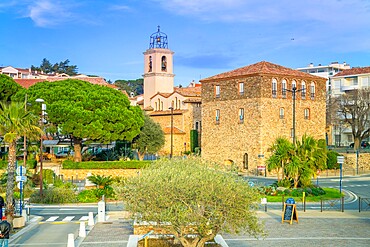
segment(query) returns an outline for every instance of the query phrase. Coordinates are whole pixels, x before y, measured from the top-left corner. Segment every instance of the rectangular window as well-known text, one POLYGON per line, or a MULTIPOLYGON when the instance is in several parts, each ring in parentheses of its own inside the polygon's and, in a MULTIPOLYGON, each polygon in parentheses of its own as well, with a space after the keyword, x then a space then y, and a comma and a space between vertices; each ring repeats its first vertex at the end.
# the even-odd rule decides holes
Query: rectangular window
POLYGON ((239 83, 239 93, 240 95, 244 95, 244 83, 239 83))
POLYGON ((306 97, 306 89, 305 85, 302 85, 301 91, 301 95, 302 99, 305 99, 306 97))
POLYGON ((221 86, 217 85, 215 87, 215 97, 218 98, 220 97, 220 87, 221 86))
POLYGON ((199 122, 195 122, 195 129, 198 130, 199 130, 199 122))
POLYGON ((272 97, 275 98, 277 97, 277 83, 274 81, 272 84, 272 97))
POLYGON ((284 112, 284 108, 280 108, 279 113, 279 115, 280 119, 284 119, 284 114, 285 116, 284 112))
POLYGON ((353 142, 353 136, 354 135, 350 134, 346 136, 348 137, 347 138, 348 142, 353 142))
POLYGON ((244 108, 240 108, 239 111, 239 123, 243 123, 244 121, 244 108))
POLYGON ((218 108, 215 113, 215 116, 216 124, 219 124, 220 120, 220 111, 218 108))
POLYGON ((307 107, 305 110, 304 108, 304 119, 308 120, 310 117, 310 111, 307 107))

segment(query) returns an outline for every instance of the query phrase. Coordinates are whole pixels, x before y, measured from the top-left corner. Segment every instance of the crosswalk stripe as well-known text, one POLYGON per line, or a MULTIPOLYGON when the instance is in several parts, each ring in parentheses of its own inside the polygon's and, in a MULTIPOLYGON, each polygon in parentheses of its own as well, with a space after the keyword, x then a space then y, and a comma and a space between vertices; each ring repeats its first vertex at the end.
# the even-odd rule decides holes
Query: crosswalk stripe
POLYGON ((54 216, 49 218, 45 221, 49 222, 54 221, 60 217, 58 216, 54 216))
POLYGON ((89 217, 90 216, 83 216, 78 220, 81 221, 88 221, 89 217))
POLYGON ((72 219, 76 216, 69 216, 65 217, 62 221, 72 221, 72 219))

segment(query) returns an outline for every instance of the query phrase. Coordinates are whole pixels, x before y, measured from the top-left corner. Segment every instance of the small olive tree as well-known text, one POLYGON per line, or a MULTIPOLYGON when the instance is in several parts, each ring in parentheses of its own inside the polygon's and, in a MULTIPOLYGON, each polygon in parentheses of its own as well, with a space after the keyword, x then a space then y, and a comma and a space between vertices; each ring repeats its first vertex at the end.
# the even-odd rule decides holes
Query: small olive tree
POLYGON ((259 197, 257 191, 235 174, 223 171, 215 166, 198 158, 190 159, 183 159, 161 160, 154 163, 149 167, 142 170, 140 175, 129 179, 125 184, 123 195, 127 208, 137 221, 156 222, 156 227, 160 227, 163 222, 167 230, 171 232, 184 246, 199 247, 204 246, 205 242, 211 240, 221 231, 234 233, 247 232, 257 237, 264 232, 257 218, 255 211, 259 197))

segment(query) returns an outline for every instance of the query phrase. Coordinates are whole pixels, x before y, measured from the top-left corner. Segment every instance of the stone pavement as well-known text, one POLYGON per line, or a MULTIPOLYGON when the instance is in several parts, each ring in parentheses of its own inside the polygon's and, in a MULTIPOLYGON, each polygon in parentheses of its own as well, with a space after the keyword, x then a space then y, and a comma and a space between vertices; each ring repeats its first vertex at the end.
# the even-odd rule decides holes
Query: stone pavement
MULTIPOLYGON (((258 215, 265 227, 266 237, 258 239, 248 235, 232 235, 224 233, 222 234, 227 244, 231 247, 258 246, 272 246, 276 247, 285 246, 342 246, 370 246, 370 211, 362 212, 348 210, 344 212, 334 211, 327 211, 321 212, 318 210, 302 211, 298 211, 298 223, 294 221, 292 225, 288 223, 281 224, 281 210, 269 210, 268 212, 258 211, 258 215)), ((106 223, 97 223, 89 233, 86 238, 81 240, 78 246, 87 247, 109 246, 110 247, 126 246, 129 236, 133 232, 132 221, 124 218, 123 212, 108 212, 109 217, 106 223)))

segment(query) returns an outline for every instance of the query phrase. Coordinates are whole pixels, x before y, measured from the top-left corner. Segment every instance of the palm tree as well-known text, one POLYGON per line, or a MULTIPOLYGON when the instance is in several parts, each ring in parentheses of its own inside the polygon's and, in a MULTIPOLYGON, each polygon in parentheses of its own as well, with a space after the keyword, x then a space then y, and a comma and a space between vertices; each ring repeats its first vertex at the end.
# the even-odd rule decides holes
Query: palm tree
POLYGON ((38 126, 37 119, 38 121, 38 117, 31 112, 26 112, 24 103, 16 102, 2 102, 0 105, 0 135, 4 135, 4 141, 8 144, 9 148, 8 157, 8 163, 7 174, 8 172, 6 195, 6 205, 5 214, 8 221, 12 223, 14 216, 13 194, 14 192, 14 181, 16 158, 16 146, 17 142, 21 137, 26 136, 30 138, 34 138, 41 135, 42 131, 38 126))
POLYGON ((269 169, 269 171, 277 169, 277 177, 279 182, 280 180, 280 169, 282 173, 282 175, 281 179, 285 179, 285 173, 286 165, 291 162, 292 158, 292 155, 294 151, 294 147, 290 141, 283 137, 279 137, 271 147, 272 154, 268 160, 267 161, 268 171, 269 169))

